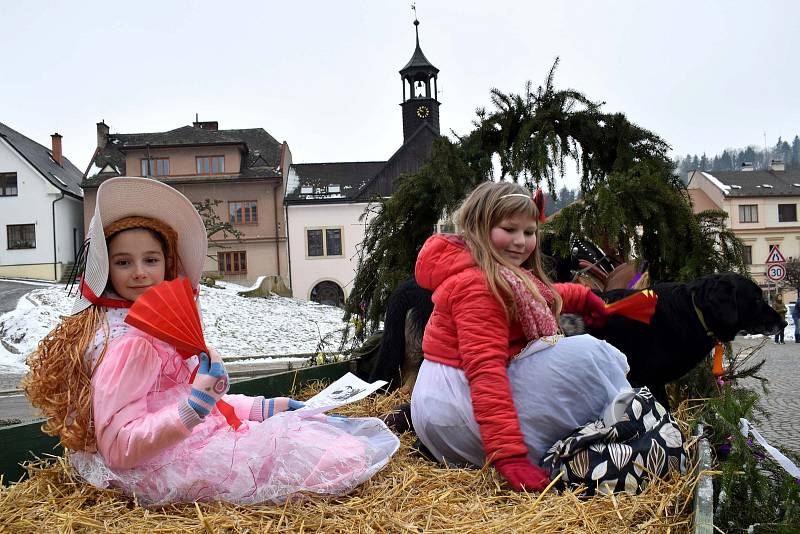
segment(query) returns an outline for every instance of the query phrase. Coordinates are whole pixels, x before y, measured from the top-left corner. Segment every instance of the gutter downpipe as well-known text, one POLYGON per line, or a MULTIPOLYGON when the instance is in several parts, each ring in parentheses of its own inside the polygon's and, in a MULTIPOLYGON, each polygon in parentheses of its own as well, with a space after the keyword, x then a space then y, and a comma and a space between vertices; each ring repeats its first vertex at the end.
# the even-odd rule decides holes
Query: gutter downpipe
POLYGON ((274 215, 275 233, 276 255, 277 273, 278 277, 281 277, 280 246, 279 237, 279 226, 278 215, 277 192, 279 187, 282 187, 280 182, 273 187, 273 199, 274 215))
POLYGON ((284 199, 285 225, 285 230, 287 246, 287 255, 288 267, 289 287, 293 295, 292 282, 291 259, 291 252, 290 245, 288 239, 289 227, 288 206, 284 199))
POLYGON ((58 282, 57 263, 57 243, 56 228, 55 207, 55 203, 61 200, 65 197, 64 191, 61 189, 59 198, 53 200, 52 205, 52 217, 53 239, 53 243, 54 261, 53 265, 54 269, 54 280, 58 282))

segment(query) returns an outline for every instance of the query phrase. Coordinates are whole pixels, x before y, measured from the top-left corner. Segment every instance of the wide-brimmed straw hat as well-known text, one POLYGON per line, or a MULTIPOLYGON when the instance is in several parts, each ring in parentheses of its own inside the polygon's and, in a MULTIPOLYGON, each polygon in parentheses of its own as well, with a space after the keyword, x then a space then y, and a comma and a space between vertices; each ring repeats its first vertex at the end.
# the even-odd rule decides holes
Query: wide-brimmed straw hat
POLYGON ((101 297, 108 283, 109 263, 104 227, 125 217, 138 216, 157 219, 169 225, 178 235, 177 248, 179 259, 179 275, 187 277, 194 289, 198 288, 207 250, 207 240, 205 226, 194 205, 181 193, 168 185, 149 178, 133 177, 116 177, 103 182, 97 190, 95 209, 89 228, 84 246, 86 250, 85 269, 71 314, 77 314, 93 304, 103 304, 101 297))

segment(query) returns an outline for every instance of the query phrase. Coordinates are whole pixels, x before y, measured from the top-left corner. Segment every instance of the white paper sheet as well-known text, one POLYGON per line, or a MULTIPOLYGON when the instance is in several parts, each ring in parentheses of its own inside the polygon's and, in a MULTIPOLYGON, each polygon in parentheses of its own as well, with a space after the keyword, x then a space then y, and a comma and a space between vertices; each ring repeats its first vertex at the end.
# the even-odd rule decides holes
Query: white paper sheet
POLYGON ((368 383, 348 372, 348 373, 305 402, 305 406, 300 410, 312 410, 318 413, 354 402, 362 399, 368 396, 388 382, 381 380, 372 383, 368 383))

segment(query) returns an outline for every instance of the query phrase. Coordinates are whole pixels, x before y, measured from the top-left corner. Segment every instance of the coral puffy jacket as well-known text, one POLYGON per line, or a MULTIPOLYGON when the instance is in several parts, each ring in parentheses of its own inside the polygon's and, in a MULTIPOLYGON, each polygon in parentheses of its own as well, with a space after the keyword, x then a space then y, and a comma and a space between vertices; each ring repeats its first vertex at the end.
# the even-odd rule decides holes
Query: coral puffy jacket
MULTIPOLYGON (((422 347, 425 359, 462 369, 469 383, 473 410, 480 432, 486 457, 491 461, 527 453, 512 396, 506 369, 512 357, 519 353, 528 342, 518 321, 508 322, 503 306, 490 291, 485 275, 475 263, 462 238, 453 235, 437 234, 428 239, 418 255, 415 272, 417 283, 422 287, 433 291, 434 310, 425 330, 422 347)), ((554 284, 563 301, 563 313, 583 313, 589 288, 578 284, 554 284)), ((552 303, 552 296, 543 292, 545 297, 552 303)))

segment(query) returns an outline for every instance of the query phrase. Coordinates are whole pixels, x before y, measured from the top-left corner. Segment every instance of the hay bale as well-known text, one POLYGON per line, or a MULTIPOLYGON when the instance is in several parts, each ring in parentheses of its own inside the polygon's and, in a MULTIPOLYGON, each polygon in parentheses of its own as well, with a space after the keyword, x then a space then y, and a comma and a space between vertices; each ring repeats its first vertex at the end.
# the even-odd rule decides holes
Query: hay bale
MULTIPOLYGON (((583 498, 580 490, 536 494, 516 493, 508 489, 494 469, 448 469, 423 459, 411 449, 412 435, 403 434, 401 448, 386 468, 349 495, 335 498, 299 498, 281 505, 243 506, 221 503, 181 504, 161 508, 147 509, 113 491, 99 490, 79 481, 63 457, 48 458, 28 465, 29 478, 21 483, 0 489, 0 532, 104 532, 196 533, 311 532, 345 533, 360 532, 533 532, 690 532, 693 490, 698 480, 696 449, 693 443, 690 474, 652 482, 642 494, 633 496, 623 494, 583 498)), ((389 412, 395 405, 409 399, 398 391, 390 395, 376 395, 342 408, 339 412, 346 415, 378 415, 389 412)), ((676 415, 688 433, 690 411, 684 403, 676 415)), ((297 396, 304 398, 323 388, 321 383, 297 396)))

